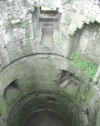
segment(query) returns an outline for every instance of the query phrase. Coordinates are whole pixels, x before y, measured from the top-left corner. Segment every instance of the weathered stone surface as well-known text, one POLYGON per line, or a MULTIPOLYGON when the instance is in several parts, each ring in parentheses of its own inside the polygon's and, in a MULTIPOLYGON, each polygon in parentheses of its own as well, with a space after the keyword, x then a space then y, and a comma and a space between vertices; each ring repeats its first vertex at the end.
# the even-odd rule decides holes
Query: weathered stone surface
MULTIPOLYGON (((100 95, 100 84, 98 83, 97 85, 92 82, 90 82, 87 73, 82 71, 76 67, 71 60, 71 56, 72 52, 79 51, 87 57, 91 59, 99 64, 100 56, 100 45, 99 41, 100 23, 99 17, 100 18, 99 8, 100 2, 93 0, 69 0, 57 1, 51 2, 51 0, 46 1, 36 2, 32 0, 8 0, 4 1, 0 1, 0 66, 0 126, 23 126, 19 123, 24 123, 23 121, 27 113, 31 114, 30 111, 33 111, 35 106, 36 111, 40 111, 41 107, 46 108, 46 112, 52 109, 62 115, 63 112, 67 125, 84 126, 100 126, 99 116, 100 118, 100 101, 99 103, 100 95), (51 8, 55 9, 56 7, 60 8, 61 17, 53 23, 51 23, 51 20, 46 21, 45 19, 49 17, 44 15, 44 19, 41 24, 41 20, 36 20, 38 19, 39 14, 34 16, 35 5, 39 7, 41 5, 51 8), (38 18, 35 20, 34 20, 36 16, 38 18), (45 22, 46 24, 44 28, 45 22)), ((98 74, 95 78, 99 78, 98 74)), ((53 18, 53 14, 51 17, 53 18)))

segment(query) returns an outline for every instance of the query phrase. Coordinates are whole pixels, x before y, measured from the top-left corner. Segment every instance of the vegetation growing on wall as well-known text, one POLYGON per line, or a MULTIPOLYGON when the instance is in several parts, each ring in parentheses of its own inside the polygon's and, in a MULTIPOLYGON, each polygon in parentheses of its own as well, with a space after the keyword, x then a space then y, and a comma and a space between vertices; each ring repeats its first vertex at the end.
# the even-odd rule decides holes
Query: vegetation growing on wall
POLYGON ((87 72, 90 78, 93 79, 93 78, 96 73, 98 66, 97 64, 93 63, 90 59, 86 60, 87 59, 82 58, 81 54, 78 52, 76 52, 72 54, 73 60, 73 61, 76 65, 76 66, 82 70, 87 72))
POLYGON ((7 25, 7 29, 10 29, 15 27, 24 28, 25 28, 25 26, 24 22, 18 22, 14 24, 10 23, 7 25))

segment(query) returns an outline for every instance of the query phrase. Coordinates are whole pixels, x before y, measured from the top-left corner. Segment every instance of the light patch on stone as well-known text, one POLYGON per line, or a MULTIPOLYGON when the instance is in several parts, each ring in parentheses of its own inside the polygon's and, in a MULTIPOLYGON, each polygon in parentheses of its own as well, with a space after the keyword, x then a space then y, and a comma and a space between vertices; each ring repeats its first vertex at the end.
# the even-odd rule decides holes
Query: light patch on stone
POLYGON ((71 16, 71 20, 72 20, 68 30, 68 34, 73 35, 77 29, 81 29, 84 25, 84 24, 88 24, 92 22, 92 23, 96 21, 96 22, 100 23, 100 8, 98 4, 97 5, 97 1, 95 4, 95 0, 86 0, 82 1, 80 0, 76 0, 76 2, 75 0, 71 6, 73 11, 74 12, 70 15, 73 15, 71 16))

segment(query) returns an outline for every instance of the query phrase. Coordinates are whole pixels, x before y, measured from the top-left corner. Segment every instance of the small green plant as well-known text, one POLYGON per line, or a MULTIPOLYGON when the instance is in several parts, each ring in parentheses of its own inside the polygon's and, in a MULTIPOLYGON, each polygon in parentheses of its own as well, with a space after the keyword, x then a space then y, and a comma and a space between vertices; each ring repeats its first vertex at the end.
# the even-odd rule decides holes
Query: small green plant
POLYGON ((68 0, 69 3, 73 2, 71 1, 73 0, 68 0))
POLYGON ((24 28, 25 26, 26 25, 22 22, 19 22, 15 24, 18 28, 19 27, 24 28))
POLYGON ((15 27, 25 28, 25 24, 22 22, 18 22, 14 24, 10 23, 7 25, 7 29, 11 29, 12 28, 13 29, 15 27))
POLYGON ((72 54, 73 60, 73 61, 76 65, 77 67, 84 71, 87 71, 90 78, 93 79, 93 78, 96 73, 98 66, 98 65, 94 63, 90 60, 88 59, 89 60, 83 59, 82 58, 82 57, 80 53, 78 52, 76 52, 72 54))

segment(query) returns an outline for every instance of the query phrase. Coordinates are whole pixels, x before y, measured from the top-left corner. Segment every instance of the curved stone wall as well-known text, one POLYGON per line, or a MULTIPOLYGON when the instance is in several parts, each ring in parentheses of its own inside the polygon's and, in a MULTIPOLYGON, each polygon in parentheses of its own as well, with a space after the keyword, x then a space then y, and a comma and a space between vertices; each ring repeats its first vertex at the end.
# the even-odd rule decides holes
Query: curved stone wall
MULTIPOLYGON (((56 26, 59 26, 56 30, 54 26, 51 30, 46 26, 42 30, 35 28, 36 35, 36 39, 33 38, 33 31, 32 26, 37 22, 32 22, 32 14, 34 10, 31 1, 27 4, 19 1, 6 1, 5 3, 0 1, 4 8, 1 15, 3 15, 2 21, 3 25, 2 29, 4 38, 5 40, 0 39, 0 126, 26 126, 29 122, 29 126, 36 125, 49 125, 55 126, 59 124, 61 126, 67 125, 74 126, 99 126, 100 122, 99 120, 100 114, 100 104, 99 100, 100 96, 98 85, 94 84, 95 83, 89 81, 87 74, 76 67, 72 61, 70 57, 73 51, 85 48, 79 48, 83 42, 82 36, 88 35, 86 33, 87 30, 89 33, 87 39, 91 38, 93 32, 94 32, 98 29, 99 25, 94 23, 83 27, 90 15, 89 24, 95 16, 91 17, 91 14, 87 16, 86 20, 83 21, 84 14, 80 12, 84 12, 84 7, 78 12, 76 8, 78 1, 78 8, 82 3, 78 0, 63 5, 64 9, 61 18, 62 19, 57 22, 56 26), (75 23, 78 17, 80 17, 77 23, 75 23), (4 11, 9 13, 5 16, 4 11), (73 17, 74 11, 76 12, 73 17), (89 35, 91 30, 91 36, 89 35), (78 30, 78 28, 81 29, 83 30, 78 30), (16 34, 19 30, 20 32, 16 34), (60 122, 57 120, 61 120, 60 122), (15 7, 18 6, 18 8, 15 7), (50 124, 47 123, 50 122, 50 124)), ((94 7, 98 8, 98 4, 94 7)), ((99 39, 96 37, 97 41, 99 39)), ((1 5, 0 9, 2 9, 1 5)), ((98 19, 95 20, 98 21, 98 19)))

